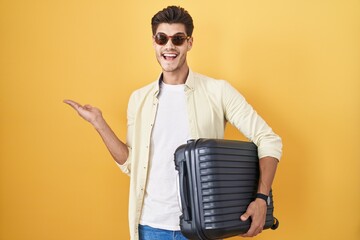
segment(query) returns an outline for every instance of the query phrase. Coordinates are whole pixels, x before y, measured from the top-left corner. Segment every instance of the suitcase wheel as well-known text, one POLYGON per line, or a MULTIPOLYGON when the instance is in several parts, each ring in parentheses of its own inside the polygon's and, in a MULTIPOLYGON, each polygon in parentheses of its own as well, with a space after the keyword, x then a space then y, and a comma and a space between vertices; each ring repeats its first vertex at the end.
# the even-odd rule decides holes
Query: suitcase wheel
POLYGON ((274 222, 271 228, 273 230, 277 229, 279 227, 279 223, 278 219, 274 217, 274 222))

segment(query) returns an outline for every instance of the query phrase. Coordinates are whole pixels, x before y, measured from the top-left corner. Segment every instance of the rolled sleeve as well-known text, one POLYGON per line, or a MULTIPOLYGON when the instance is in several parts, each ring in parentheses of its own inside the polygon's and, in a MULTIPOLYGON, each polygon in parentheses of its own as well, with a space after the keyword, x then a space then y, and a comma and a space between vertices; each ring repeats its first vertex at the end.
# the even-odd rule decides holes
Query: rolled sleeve
POLYGON ((261 141, 259 145, 258 146, 258 153, 259 159, 260 159, 264 157, 268 157, 268 156, 276 158, 278 160, 280 160, 282 155, 282 140, 278 135, 274 134, 265 140, 261 141))
POLYGON ((233 125, 251 141, 255 143, 258 147, 258 152, 259 158, 270 156, 276 158, 280 160, 282 153, 282 141, 280 137, 276 134, 273 131, 269 126, 245 99, 238 91, 225 81, 223 81, 223 105, 225 114, 225 118, 233 125))
POLYGON ((127 159, 125 163, 123 164, 119 164, 117 161, 116 163, 123 173, 128 174, 126 175, 130 176, 131 163, 132 151, 132 150, 129 146, 128 148, 128 152, 129 154, 127 159))

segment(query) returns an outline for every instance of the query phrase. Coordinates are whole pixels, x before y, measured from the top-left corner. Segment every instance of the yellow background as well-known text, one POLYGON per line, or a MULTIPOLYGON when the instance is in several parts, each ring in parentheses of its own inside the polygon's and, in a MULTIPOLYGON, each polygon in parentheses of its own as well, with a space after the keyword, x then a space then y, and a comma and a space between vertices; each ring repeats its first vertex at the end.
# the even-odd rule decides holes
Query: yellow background
MULTIPOLYGON (((0 0, 0 158, 0 240, 105 240, 128 239, 127 205, 129 180, 115 165, 97 133, 69 107, 61 102, 66 98, 74 99, 82 103, 90 103, 102 109, 104 116, 120 138, 124 139, 126 132, 126 110, 128 98, 132 91, 156 79, 160 71, 151 43, 150 19, 157 11, 170 4, 180 5, 186 8, 195 19, 194 46, 188 56, 192 70, 214 77, 228 80, 239 90, 283 139, 284 152, 273 187, 275 196, 275 215, 280 219, 280 228, 275 231, 267 230, 254 239, 281 240, 330 239, 360 240, 360 123, 360 2, 356 0, 300 0, 296 1, 286 0, 165 1, 75 0, 0 0)), ((243 138, 230 126, 225 133, 227 138, 243 138)))

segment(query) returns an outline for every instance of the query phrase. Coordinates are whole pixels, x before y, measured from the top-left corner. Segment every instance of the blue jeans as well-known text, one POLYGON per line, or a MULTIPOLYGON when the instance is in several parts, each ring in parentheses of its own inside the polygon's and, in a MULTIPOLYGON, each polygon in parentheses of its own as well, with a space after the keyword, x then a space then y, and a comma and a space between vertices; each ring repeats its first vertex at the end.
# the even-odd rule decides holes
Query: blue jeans
POLYGON ((139 240, 187 240, 181 233, 180 231, 162 230, 164 229, 153 228, 146 225, 139 225, 139 240))

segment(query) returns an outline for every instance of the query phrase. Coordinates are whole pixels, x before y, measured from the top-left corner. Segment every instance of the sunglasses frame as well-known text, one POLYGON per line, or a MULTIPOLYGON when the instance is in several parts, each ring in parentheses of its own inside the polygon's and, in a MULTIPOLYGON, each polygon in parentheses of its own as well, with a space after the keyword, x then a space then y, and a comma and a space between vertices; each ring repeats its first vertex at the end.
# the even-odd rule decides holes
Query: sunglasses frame
POLYGON ((158 32, 153 36, 155 43, 161 46, 163 46, 167 44, 170 38, 172 43, 172 44, 176 46, 180 46, 184 44, 185 41, 190 39, 192 37, 190 36, 186 36, 186 34, 180 32, 175 34, 171 36, 169 36, 166 34, 162 32, 158 32), (158 43, 157 38, 158 35, 161 35, 166 37, 166 42, 163 44, 158 43), (176 43, 174 43, 173 39, 174 37, 178 37, 180 35, 182 38, 182 42, 180 44, 176 43))

